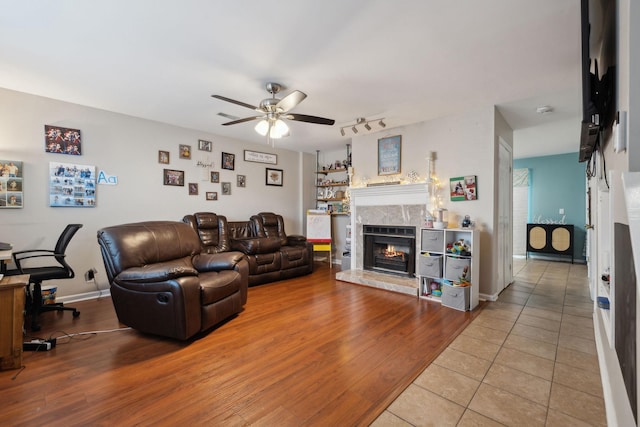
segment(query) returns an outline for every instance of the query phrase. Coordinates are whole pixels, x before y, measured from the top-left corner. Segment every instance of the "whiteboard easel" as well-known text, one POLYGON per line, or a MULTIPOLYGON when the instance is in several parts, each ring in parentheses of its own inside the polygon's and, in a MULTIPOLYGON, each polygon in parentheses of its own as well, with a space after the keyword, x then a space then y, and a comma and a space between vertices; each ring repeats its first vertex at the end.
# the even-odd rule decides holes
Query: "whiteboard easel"
POLYGON ((320 213, 309 211, 307 211, 307 241, 312 242, 314 252, 329 252, 329 259, 330 269, 332 266, 332 260, 331 215, 326 213, 320 213))

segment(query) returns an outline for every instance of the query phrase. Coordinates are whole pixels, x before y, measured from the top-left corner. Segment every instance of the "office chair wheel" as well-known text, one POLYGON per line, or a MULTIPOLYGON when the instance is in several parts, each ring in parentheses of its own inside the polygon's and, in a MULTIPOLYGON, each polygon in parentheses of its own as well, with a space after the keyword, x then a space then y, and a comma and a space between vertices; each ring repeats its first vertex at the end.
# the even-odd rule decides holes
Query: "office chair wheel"
POLYGON ((72 314, 74 318, 79 317, 80 313, 79 311, 75 310, 72 314))

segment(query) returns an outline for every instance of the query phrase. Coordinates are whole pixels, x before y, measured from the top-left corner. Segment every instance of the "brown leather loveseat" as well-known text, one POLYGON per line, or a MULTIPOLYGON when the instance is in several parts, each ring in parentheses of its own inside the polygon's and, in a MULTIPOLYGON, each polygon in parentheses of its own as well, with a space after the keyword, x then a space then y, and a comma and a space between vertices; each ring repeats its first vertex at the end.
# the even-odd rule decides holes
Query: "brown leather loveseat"
POLYGON ((170 221, 151 221, 107 227, 99 230, 97 236, 110 286, 111 295, 119 321, 142 332, 185 340, 200 332, 208 329, 241 311, 247 300, 248 266, 245 256, 238 252, 203 253, 199 237, 190 226, 182 222, 170 221))
POLYGON ((226 217, 210 212, 199 212, 192 215, 187 215, 182 219, 185 223, 190 224, 197 232, 203 245, 203 251, 208 252, 231 250, 244 253, 248 262, 249 276, 249 286, 257 285, 313 273, 313 245, 307 241, 304 236, 292 235, 286 235, 282 216, 269 212, 265 212, 252 216, 249 221, 227 221, 226 217))

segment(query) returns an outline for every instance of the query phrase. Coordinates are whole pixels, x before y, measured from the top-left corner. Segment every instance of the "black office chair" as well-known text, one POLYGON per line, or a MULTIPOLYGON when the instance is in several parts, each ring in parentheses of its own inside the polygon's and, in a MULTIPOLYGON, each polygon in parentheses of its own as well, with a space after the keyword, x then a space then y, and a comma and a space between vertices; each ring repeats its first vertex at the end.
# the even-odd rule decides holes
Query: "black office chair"
POLYGON ((76 276, 74 272, 65 259, 66 256, 65 251, 70 241, 75 234, 84 225, 80 224, 68 224, 58 239, 54 250, 47 250, 41 249, 17 251, 13 253, 13 260, 17 268, 12 272, 8 272, 9 275, 16 274, 30 274, 29 284, 33 284, 33 291, 27 290, 27 309, 31 314, 31 331, 37 331, 41 328, 38 322, 38 317, 40 313, 48 311, 61 311, 65 310, 73 312, 73 317, 77 317, 81 314, 78 310, 72 307, 65 307, 63 303, 47 304, 42 304, 42 282, 46 280, 63 279, 70 279, 76 276), (54 258, 58 265, 54 265, 34 267, 24 267, 24 260, 36 258, 46 258, 44 257, 54 258))

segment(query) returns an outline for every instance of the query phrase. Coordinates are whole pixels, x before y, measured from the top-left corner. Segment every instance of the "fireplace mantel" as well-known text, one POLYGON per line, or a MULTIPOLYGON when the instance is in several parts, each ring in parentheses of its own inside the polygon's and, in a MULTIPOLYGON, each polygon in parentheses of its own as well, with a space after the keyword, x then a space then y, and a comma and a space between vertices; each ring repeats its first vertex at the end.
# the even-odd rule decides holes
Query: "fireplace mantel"
POLYGON ((389 205, 411 205, 426 204, 428 199, 427 185, 424 183, 417 184, 391 185, 383 185, 367 187, 358 187, 350 188, 352 213, 358 206, 389 205))

